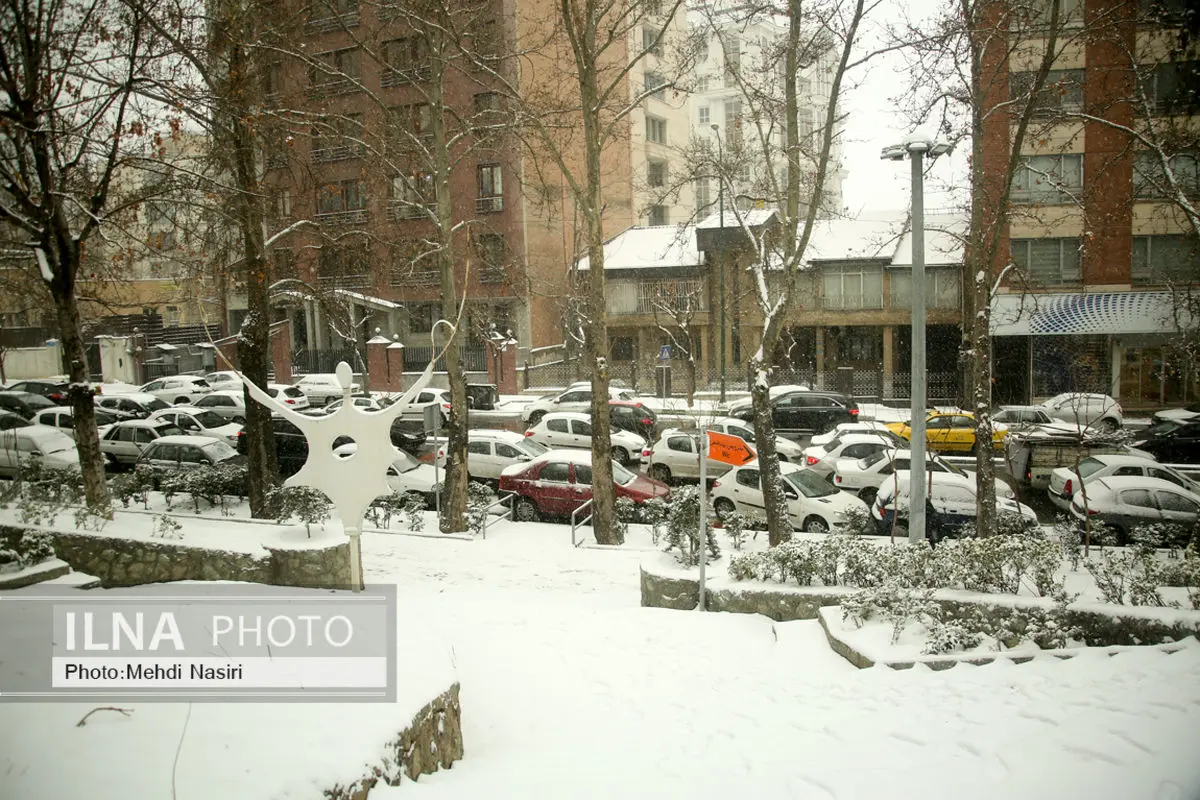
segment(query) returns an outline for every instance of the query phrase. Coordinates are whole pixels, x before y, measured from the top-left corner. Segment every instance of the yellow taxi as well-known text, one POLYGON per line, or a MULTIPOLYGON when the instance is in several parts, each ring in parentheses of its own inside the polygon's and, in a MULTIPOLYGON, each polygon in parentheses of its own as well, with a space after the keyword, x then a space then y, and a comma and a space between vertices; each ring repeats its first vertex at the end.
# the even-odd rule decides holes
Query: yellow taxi
MULTIPOLYGON (((933 450, 948 452, 972 452, 975 445, 975 420, 973 414, 962 412, 947 413, 935 412, 929 414, 926 419, 926 434, 927 446, 933 450)), ((995 424, 993 434, 993 449, 1002 451, 1007 433, 1007 427, 1001 424, 995 424)), ((909 422, 888 423, 887 427, 902 438, 909 439, 911 435, 909 422)))

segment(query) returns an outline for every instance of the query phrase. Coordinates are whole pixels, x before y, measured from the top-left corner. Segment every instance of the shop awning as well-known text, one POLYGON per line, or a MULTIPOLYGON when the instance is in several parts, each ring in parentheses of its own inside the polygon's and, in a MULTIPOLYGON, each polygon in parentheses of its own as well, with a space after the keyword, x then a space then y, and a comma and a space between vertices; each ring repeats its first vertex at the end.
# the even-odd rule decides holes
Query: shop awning
MULTIPOLYGON (((1132 292, 1069 293, 996 295, 993 300, 991 330, 992 336, 1118 334, 1169 334, 1179 331, 1175 317, 1175 303, 1170 292, 1132 292)), ((1191 324, 1185 320, 1181 323, 1186 326, 1191 324)))

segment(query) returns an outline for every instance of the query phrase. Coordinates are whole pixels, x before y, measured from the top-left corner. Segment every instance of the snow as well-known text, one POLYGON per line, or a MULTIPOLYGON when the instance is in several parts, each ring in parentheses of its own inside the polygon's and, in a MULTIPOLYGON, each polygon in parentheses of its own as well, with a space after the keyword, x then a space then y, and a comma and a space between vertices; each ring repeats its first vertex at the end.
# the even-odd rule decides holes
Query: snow
MULTIPOLYGON (((604 267, 606 271, 630 269, 676 267, 697 267, 703 263, 696 242, 694 228, 670 225, 653 227, 631 227, 604 244, 604 267)), ((590 260, 585 255, 576 263, 579 271, 588 271, 590 260)))
MULTIPOLYGON (((965 238, 967 234, 968 220, 964 214, 930 214, 925 217, 924 226, 925 264, 932 266, 959 265, 963 263, 965 238)), ((911 267, 913 237, 911 227, 906 225, 905 232, 897 244, 891 263, 892 267, 911 267)))
MULTIPOLYGON (((644 530, 631 531, 632 548, 574 548, 566 525, 498 522, 476 541, 365 533, 362 538, 365 580, 397 585, 403 654, 449 652, 462 687, 465 757, 450 770, 422 777, 416 785, 374 788, 370 800, 466 798, 873 798, 1179 798, 1200 796, 1200 764, 1193 753, 1200 729, 1200 646, 1169 655, 1153 648, 1082 654, 1066 661, 1043 655, 1026 664, 961 665, 946 671, 854 668, 830 650, 817 621, 774 623, 761 616, 641 609, 637 567, 647 556, 644 530)), ((131 718, 101 711, 81 729, 73 725, 90 707, 62 704, 0 704, 0 796, 36 800, 171 797, 171 764, 186 720, 175 795, 181 799, 310 798, 373 760, 412 709, 376 704, 136 704, 131 718)), ((410 659, 401 658, 400 686, 432 671, 408 675, 410 659)), ((714 566, 713 585, 728 579, 714 566)))

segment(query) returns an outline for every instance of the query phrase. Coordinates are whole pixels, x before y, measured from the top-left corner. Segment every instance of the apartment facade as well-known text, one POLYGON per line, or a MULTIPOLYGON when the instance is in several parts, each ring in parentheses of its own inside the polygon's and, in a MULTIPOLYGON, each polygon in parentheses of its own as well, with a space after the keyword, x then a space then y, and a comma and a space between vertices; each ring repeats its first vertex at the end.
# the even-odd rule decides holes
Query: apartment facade
MULTIPOLYGON (((1200 199, 1195 131, 1200 117, 1200 50, 1179 37, 1185 3, 1137 0, 1058 0, 1061 22, 1053 67, 1039 96, 1011 191, 1011 213, 995 268, 997 274, 1011 264, 993 308, 996 402, 1027 402, 1070 390, 1104 392, 1135 409, 1197 399, 1196 377, 1176 346, 1197 321, 1188 314, 1185 300, 1200 284, 1196 229, 1182 209, 1200 199)), ((1008 77, 1003 94, 987 98, 988 105, 1028 98, 1033 74, 1048 44, 1048 31, 1026 21, 1010 22, 1008 47, 992 49, 987 69, 1008 77)), ((1013 115, 1000 113, 987 117, 983 139, 985 174, 1003 176, 1013 115)))

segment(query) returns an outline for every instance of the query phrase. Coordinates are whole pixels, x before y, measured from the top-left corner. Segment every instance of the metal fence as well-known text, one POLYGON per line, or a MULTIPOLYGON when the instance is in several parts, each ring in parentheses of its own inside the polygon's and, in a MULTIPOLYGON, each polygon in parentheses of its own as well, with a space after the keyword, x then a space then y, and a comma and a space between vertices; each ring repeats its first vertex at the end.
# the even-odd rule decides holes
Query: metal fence
POLYGON ((305 349, 294 351, 292 355, 292 370, 294 374, 331 373, 335 371, 338 363, 345 361, 356 371, 361 371, 364 361, 354 347, 317 349, 305 349))
POLYGON ((529 389, 566 387, 577 379, 577 364, 573 361, 557 361, 538 365, 527 365, 521 370, 523 386, 529 389))
MULTIPOLYGON (((406 346, 403 351, 404 372, 418 372, 423 371, 435 354, 432 346, 406 346)), ((487 353, 485 347, 469 347, 462 350, 462 365, 465 371, 487 372, 487 353)), ((445 359, 442 357, 437 359, 434 369, 439 372, 445 372, 445 359)))

